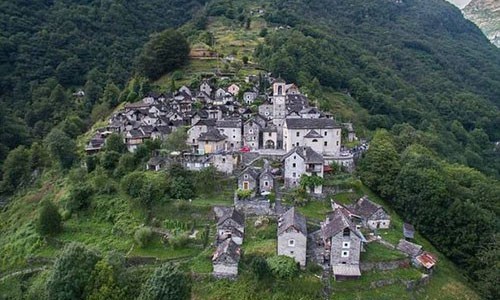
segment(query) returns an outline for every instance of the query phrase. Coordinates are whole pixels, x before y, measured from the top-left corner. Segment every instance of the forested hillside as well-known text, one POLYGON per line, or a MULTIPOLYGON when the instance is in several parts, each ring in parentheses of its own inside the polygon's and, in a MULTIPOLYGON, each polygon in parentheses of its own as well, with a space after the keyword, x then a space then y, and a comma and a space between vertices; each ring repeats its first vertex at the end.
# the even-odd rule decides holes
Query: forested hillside
POLYGON ((1 1, 0 2, 0 107, 0 166, 9 150, 21 144, 28 144, 35 139, 45 136, 53 126, 73 114, 84 120, 89 116, 95 104, 102 104, 102 96, 104 89, 111 91, 120 90, 131 74, 134 60, 143 44, 149 39, 149 35, 169 27, 176 27, 191 19, 197 10, 204 5, 205 0, 101 1, 90 0, 86 1, 1 1), (71 94, 81 89, 85 92, 85 97, 77 98, 71 94))
MULTIPOLYGON (((268 71, 298 85, 321 108, 334 114, 339 122, 353 122, 359 136, 370 140, 370 148, 361 159, 356 174, 360 179, 357 194, 370 189, 386 200, 404 221, 409 221, 435 248, 453 261, 482 296, 498 300, 499 254, 498 234, 500 159, 498 142, 500 137, 500 50, 492 45, 474 24, 464 19, 459 10, 443 0, 260 0, 42 1, 0 1, 0 203, 10 203, 1 210, 0 235, 0 271, 29 267, 31 256, 49 260, 65 253, 52 269, 43 271, 41 275, 13 280, 16 292, 29 290, 28 299, 35 299, 47 291, 44 285, 64 276, 66 257, 78 257, 79 252, 87 252, 92 264, 81 276, 100 293, 99 276, 110 278, 131 299, 139 297, 140 285, 150 275, 147 269, 122 271, 126 263, 103 257, 109 251, 118 251, 123 256, 146 256, 164 260, 183 259, 182 270, 193 274, 210 272, 209 230, 211 205, 232 204, 233 184, 211 169, 197 173, 173 168, 162 174, 143 171, 152 152, 183 149, 160 149, 173 144, 185 146, 183 133, 172 134, 165 144, 145 142, 135 153, 127 153, 120 137, 116 134, 99 154, 85 156, 83 148, 91 133, 83 135, 92 125, 106 118, 119 105, 136 100, 150 91, 169 93, 178 82, 197 88, 202 72, 212 71, 218 61, 200 60, 193 64, 156 62, 160 57, 154 48, 158 41, 170 44, 181 36, 179 61, 185 62, 188 47, 185 42, 210 44, 216 39, 219 55, 236 55, 236 62, 223 65, 242 80, 246 76, 242 54, 246 57, 245 67, 268 71), (182 234, 167 247, 142 225, 179 230, 182 234), (40 224, 41 215, 49 222, 57 215, 57 230, 47 235, 40 224), (191 245, 184 235, 188 226, 201 232, 191 245), (87 244, 103 252, 96 253, 68 245, 75 241, 87 244), (181 71, 162 74, 163 70, 183 65, 181 71), (238 34, 244 42, 232 43, 238 34), (150 33, 164 32, 150 39, 150 33)), ((428 293, 442 295, 452 277, 455 288, 462 279, 447 260, 442 260, 434 282, 416 298, 426 298, 428 293)), ((212 294, 220 290, 240 290, 239 285, 199 282, 195 283, 196 295, 203 295, 209 285, 212 294)), ((287 299, 290 282, 276 281, 281 298, 287 299)), ((275 238, 275 228, 271 228, 256 240, 266 243, 275 238)), ((301 278, 294 289, 319 289, 301 278)), ((463 285, 445 295, 452 299, 466 289, 463 285)), ((244 283, 249 295, 254 295, 252 277, 251 284, 244 283)), ((318 213, 316 201, 306 209, 318 213)), ((267 243, 266 251, 275 252, 274 244, 267 243)), ((275 292, 269 286, 262 294, 275 292)), ((10 280, 0 287, 9 289, 10 280)))

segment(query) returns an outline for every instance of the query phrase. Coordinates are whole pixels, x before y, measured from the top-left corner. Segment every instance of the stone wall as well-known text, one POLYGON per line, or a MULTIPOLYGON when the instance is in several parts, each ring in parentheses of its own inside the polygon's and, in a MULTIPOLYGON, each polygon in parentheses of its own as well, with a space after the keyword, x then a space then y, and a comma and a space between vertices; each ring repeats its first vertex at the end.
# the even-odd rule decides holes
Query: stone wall
POLYGON ((381 262, 361 262, 360 265, 360 269, 362 272, 367 271, 375 270, 379 270, 383 271, 396 269, 401 268, 406 268, 410 267, 410 259, 406 258, 404 259, 391 261, 381 262))

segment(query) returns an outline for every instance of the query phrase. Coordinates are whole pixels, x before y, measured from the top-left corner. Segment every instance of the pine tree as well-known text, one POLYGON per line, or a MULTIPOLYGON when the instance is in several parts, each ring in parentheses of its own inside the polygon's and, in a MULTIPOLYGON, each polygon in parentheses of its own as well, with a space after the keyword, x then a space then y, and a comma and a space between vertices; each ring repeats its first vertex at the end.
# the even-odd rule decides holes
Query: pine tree
POLYGON ((62 231, 62 223, 61 216, 58 211, 57 207, 50 201, 43 202, 40 210, 39 217, 37 223, 37 230, 40 234, 45 236, 48 235, 54 235, 62 231))

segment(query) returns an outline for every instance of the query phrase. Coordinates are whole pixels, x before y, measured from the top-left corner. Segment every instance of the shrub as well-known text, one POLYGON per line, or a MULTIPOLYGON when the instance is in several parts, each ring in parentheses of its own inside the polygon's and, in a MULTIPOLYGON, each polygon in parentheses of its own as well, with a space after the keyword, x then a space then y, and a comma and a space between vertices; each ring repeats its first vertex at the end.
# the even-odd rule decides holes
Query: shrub
POLYGON ((251 197, 252 193, 252 191, 250 190, 244 190, 238 189, 237 191, 237 195, 239 199, 247 199, 251 197))
POLYGON ((281 255, 279 256, 274 256, 267 259, 267 262, 272 273, 276 277, 282 279, 287 279, 295 277, 298 273, 299 269, 298 270, 298 265, 293 258, 281 255))
POLYGON ((37 221, 37 231, 42 235, 53 235, 58 233, 62 231, 62 220, 61 216, 58 211, 57 207, 50 201, 44 201, 40 210, 39 217, 37 221))
POLYGON ((164 264, 156 269, 152 275, 143 286, 139 299, 143 300, 164 299, 181 300, 190 298, 191 291, 191 287, 189 278, 171 264, 164 264))
POLYGON ((90 199, 94 191, 91 186, 87 184, 83 184, 83 185, 75 187, 71 189, 69 198, 66 207, 69 211, 74 212, 86 208, 90 205, 90 199))
POLYGON ((267 262, 266 259, 260 256, 254 256, 250 263, 250 267, 252 271, 259 280, 265 279, 271 275, 271 271, 267 262))
POLYGON ((100 159, 100 163, 103 168, 109 171, 110 171, 116 168, 120 159, 121 154, 119 152, 113 151, 105 151, 102 155, 100 159))
POLYGON ((152 238, 153 233, 151 229, 148 227, 142 227, 137 230, 136 231, 134 235, 134 240, 139 247, 143 248, 147 246, 150 242, 152 238))
POLYGON ((185 247, 189 244, 190 240, 187 234, 180 234, 169 239, 169 242, 173 249, 180 249, 185 247))

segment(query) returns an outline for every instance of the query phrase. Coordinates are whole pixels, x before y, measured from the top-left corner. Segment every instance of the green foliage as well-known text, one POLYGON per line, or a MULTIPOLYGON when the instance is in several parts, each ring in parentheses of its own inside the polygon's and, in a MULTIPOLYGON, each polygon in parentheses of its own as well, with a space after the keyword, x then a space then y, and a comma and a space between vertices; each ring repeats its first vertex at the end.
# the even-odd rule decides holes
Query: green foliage
POLYGON ((181 127, 176 130, 167 136, 167 138, 165 141, 164 146, 165 144, 165 149, 172 152, 173 151, 184 151, 189 149, 189 147, 186 143, 188 137, 187 132, 188 128, 184 127, 181 127))
POLYGON ((62 230, 62 220, 57 207, 50 201, 47 200, 43 202, 42 201, 41 205, 36 225, 37 230, 39 234, 44 236, 51 235, 59 234, 62 230))
POLYGON ((62 131, 56 128, 55 128, 46 136, 45 143, 49 151, 51 157, 60 164, 63 169, 69 169, 73 164, 76 160, 76 147, 75 142, 62 131))
POLYGON ((310 176, 303 174, 305 175, 302 175, 300 180, 300 184, 302 188, 306 188, 315 189, 313 188, 319 186, 323 185, 324 181, 325 180, 321 177, 316 175, 312 175, 310 176))
POLYGON ((156 269, 152 275, 144 285, 141 292, 139 299, 144 300, 168 299, 175 300, 182 300, 190 298, 191 290, 191 284, 189 278, 171 264, 164 264, 156 269))
MULTIPOLYGON (((438 159, 436 155, 423 146, 416 144, 410 145, 398 155, 394 142, 385 130, 376 133, 365 156, 361 162, 359 174, 364 182, 377 192, 385 196, 402 216, 410 222, 442 252, 449 257, 462 268, 482 287, 484 295, 494 295, 498 291, 491 284, 492 265, 486 264, 481 255, 494 255, 495 251, 493 246, 496 229, 492 226, 497 218, 500 190, 497 182, 472 169, 463 166, 450 164, 438 159), (486 276, 477 276, 482 273, 486 276)), ((456 132, 461 132, 457 125, 456 132)))
POLYGON ((121 156, 119 160, 118 165, 114 173, 115 176, 120 177, 131 172, 135 170, 137 166, 136 159, 132 153, 128 153, 121 155, 121 156))
POLYGON ((119 152, 113 151, 106 151, 101 154, 100 165, 105 169, 109 171, 110 171, 114 170, 119 162, 121 155, 119 152))
POLYGON ((10 193, 14 192, 17 188, 28 184, 30 179, 31 169, 30 155, 30 151, 23 146, 20 146, 10 152, 9 153, 2 167, 3 179, 0 184, 0 192, 5 193, 10 193))
POLYGON ((268 263, 264 257, 260 256, 254 256, 250 262, 250 266, 252 271, 255 275, 258 280, 262 280, 267 278, 271 275, 271 271, 269 267, 268 263))
POLYGON ((267 259, 267 263, 273 275, 281 279, 289 279, 294 277, 298 275, 299 271, 298 265, 293 258, 281 255, 277 256, 273 256, 267 259))
POLYGON ((151 228, 147 227, 142 227, 138 229, 137 229, 135 233, 134 234, 134 240, 137 245, 142 248, 146 247, 150 242, 152 238, 153 234, 151 228))
POLYGON ((90 206, 91 198, 94 192, 92 186, 88 184, 81 184, 72 187, 69 194, 69 198, 66 204, 66 208, 71 212, 75 212, 84 209, 88 208, 90 206))
POLYGON ((167 29, 157 34, 153 35, 148 43, 145 44, 137 62, 138 70, 147 77, 153 80, 157 79, 165 73, 170 72, 181 66, 187 62, 189 51, 189 45, 183 35, 176 31, 171 29, 167 29))
POLYGON ((166 196, 169 190, 169 183, 168 179, 164 173, 141 172, 137 171, 129 174, 123 177, 120 184, 123 191, 135 201, 143 207, 148 209, 153 202, 160 202, 166 199, 166 196))
POLYGON ((99 255, 93 251, 80 244, 72 243, 65 247, 60 255, 55 262, 52 273, 48 279, 47 284, 47 290, 49 299, 83 299, 87 297, 86 288, 92 281, 92 273, 97 263, 100 259, 99 255))
POLYGON ((90 300, 119 300, 124 299, 126 295, 125 290, 120 287, 119 282, 119 276, 116 271, 113 267, 106 259, 101 259, 95 266, 92 272, 91 277, 91 281, 87 287, 88 293, 87 299, 90 300))
POLYGON ((113 133, 106 138, 106 143, 105 147, 104 147, 106 151, 114 151, 119 153, 123 153, 127 150, 123 140, 123 137, 119 134, 113 133))
POLYGON ((238 189, 236 192, 239 199, 247 199, 251 197, 252 195, 252 191, 250 190, 246 190, 238 189))

